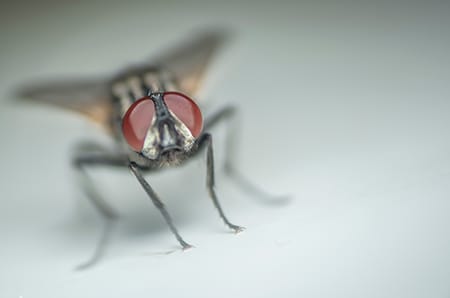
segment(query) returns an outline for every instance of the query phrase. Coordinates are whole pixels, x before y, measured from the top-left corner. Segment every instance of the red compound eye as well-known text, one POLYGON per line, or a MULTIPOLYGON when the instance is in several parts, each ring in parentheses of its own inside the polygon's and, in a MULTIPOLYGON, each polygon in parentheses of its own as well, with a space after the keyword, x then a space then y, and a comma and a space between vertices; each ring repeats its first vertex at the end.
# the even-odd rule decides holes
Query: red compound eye
POLYGON ((122 132, 127 142, 131 148, 135 151, 139 152, 142 150, 147 132, 152 122, 155 113, 155 109, 153 101, 149 97, 145 97, 135 102, 130 106, 122 120, 122 132))
POLYGON ((185 124, 195 138, 199 136, 202 130, 203 121, 200 109, 194 101, 185 95, 177 92, 165 92, 164 95, 164 100, 168 108, 179 120, 185 124))

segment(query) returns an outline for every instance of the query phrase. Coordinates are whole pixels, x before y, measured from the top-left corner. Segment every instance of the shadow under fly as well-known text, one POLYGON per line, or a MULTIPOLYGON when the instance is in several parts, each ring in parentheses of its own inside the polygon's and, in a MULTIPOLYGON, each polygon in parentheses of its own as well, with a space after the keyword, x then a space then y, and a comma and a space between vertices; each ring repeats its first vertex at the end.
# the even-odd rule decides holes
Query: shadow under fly
MULTIPOLYGON (((128 168, 135 177, 161 215, 183 250, 192 247, 180 234, 162 200, 144 177, 145 173, 159 171, 163 168, 178 166, 201 154, 206 154, 206 184, 209 195, 222 220, 228 228, 237 233, 245 228, 230 222, 221 205, 215 190, 215 173, 213 141, 211 130, 217 123, 237 124, 236 109, 229 106, 222 109, 204 120, 200 108, 202 102, 193 100, 191 96, 195 96, 212 56, 224 42, 226 35, 222 32, 212 32, 200 35, 148 63, 126 69, 111 78, 96 80, 85 80, 37 85, 22 89, 20 93, 21 97, 66 108, 80 112, 101 125, 116 140, 114 148, 102 148, 94 144, 82 144, 73 159, 73 164, 79 172, 84 192, 104 220, 103 232, 92 256, 77 268, 82 269, 92 266, 103 256, 106 245, 111 235, 118 213, 110 207, 97 191, 86 170, 90 167, 103 166, 128 168)), ((276 198, 267 194, 255 186, 234 167, 232 160, 235 145, 233 130, 229 129, 227 135, 227 154, 225 160, 225 171, 240 188, 265 202, 285 202, 280 198, 276 198)))

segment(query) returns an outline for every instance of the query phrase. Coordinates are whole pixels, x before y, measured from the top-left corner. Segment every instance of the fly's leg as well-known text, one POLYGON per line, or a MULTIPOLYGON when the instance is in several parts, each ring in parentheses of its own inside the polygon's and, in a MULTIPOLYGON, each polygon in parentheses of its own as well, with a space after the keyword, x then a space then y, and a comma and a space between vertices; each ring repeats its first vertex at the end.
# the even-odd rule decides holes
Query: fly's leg
POLYGON ((239 130, 239 120, 237 116, 237 111, 233 106, 228 106, 214 114, 205 121, 204 130, 208 131, 220 122, 226 121, 233 127, 229 127, 227 131, 226 148, 225 162, 224 167, 225 172, 241 190, 255 197, 263 200, 267 203, 283 203, 287 197, 275 196, 269 194, 257 186, 235 168, 232 161, 232 157, 236 156, 236 143, 237 133, 239 130))
POLYGON ((126 157, 119 155, 113 155, 110 153, 103 152, 98 151, 84 152, 79 152, 77 156, 73 159, 73 164, 80 174, 81 182, 87 197, 104 220, 104 224, 102 232, 93 254, 88 260, 76 267, 78 270, 85 269, 94 265, 101 259, 105 252, 106 246, 112 234, 114 221, 118 218, 117 212, 105 202, 103 198, 99 195, 86 171, 86 166, 96 166, 100 165, 117 166, 126 166, 126 157))
POLYGON ((207 154, 207 165, 206 182, 209 194, 215 206, 218 211, 220 216, 226 225, 237 233, 243 230, 244 228, 233 224, 228 220, 222 208, 218 199, 214 188, 215 184, 214 167, 214 161, 212 141, 212 136, 208 133, 204 133, 206 134, 201 135, 196 144, 191 154, 197 154, 200 150, 206 146, 207 154))
MULTIPOLYGON (((232 157, 236 155, 236 144, 237 134, 239 127, 239 120, 236 108, 231 106, 228 106, 219 111, 215 114, 210 117, 206 122, 205 126, 205 130, 211 128, 217 124, 221 122, 226 121, 229 127, 227 127, 226 144, 226 149, 224 167, 225 172, 241 189, 248 190, 249 181, 242 176, 233 166, 232 157)), ((260 195, 260 190, 255 193, 260 195)))
POLYGON ((135 163, 130 163, 128 166, 148 195, 157 209, 160 211, 171 231, 173 233, 177 240, 183 248, 183 249, 187 249, 192 247, 191 245, 184 241, 182 237, 181 237, 173 223, 173 222, 169 214, 164 205, 156 193, 144 178, 141 172, 138 167, 135 163))
POLYGON ((96 166, 100 165, 109 166, 126 166, 126 160, 124 160, 122 156, 110 156, 88 155, 80 155, 75 158, 73 162, 77 170, 82 174, 82 178, 83 188, 87 196, 90 200, 93 205, 100 215, 107 220, 114 220, 118 218, 118 214, 111 206, 107 204, 105 200, 99 195, 94 186, 86 171, 86 166, 96 166))

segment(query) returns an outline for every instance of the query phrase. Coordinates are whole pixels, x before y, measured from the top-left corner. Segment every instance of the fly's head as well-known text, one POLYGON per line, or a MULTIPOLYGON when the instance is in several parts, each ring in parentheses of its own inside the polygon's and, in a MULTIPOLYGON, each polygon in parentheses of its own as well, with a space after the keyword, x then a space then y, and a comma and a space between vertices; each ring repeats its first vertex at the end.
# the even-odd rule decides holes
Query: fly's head
POLYGON ((123 136, 132 150, 142 154, 146 158, 153 160, 166 156, 169 159, 176 154, 189 151, 202 131, 203 119, 199 108, 194 101, 184 94, 176 92, 160 92, 153 93, 138 100, 131 105, 123 117, 122 126, 123 136))

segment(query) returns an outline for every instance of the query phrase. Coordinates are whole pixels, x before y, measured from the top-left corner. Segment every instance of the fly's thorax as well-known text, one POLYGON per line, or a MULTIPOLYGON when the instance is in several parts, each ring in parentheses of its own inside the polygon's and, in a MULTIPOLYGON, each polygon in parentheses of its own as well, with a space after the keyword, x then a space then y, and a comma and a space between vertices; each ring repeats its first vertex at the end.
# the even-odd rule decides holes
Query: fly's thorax
POLYGON ((176 91, 181 90, 178 86, 177 81, 173 74, 167 69, 160 67, 147 68, 131 68, 121 73, 112 80, 110 84, 113 101, 115 105, 117 114, 122 118, 133 103, 140 99, 153 93, 162 92, 169 90, 176 91))

